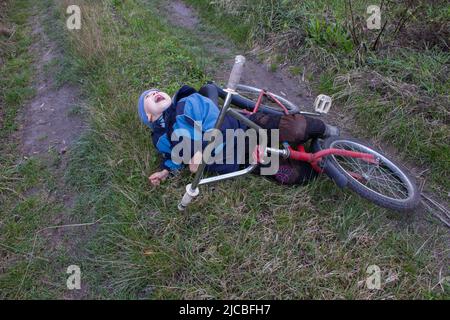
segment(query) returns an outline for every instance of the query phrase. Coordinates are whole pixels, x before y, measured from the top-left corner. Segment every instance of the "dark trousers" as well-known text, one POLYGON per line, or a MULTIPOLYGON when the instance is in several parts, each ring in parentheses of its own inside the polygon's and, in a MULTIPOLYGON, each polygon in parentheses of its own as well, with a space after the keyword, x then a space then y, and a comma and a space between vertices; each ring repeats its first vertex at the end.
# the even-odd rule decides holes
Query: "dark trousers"
POLYGON ((210 99, 218 106, 218 97, 219 99, 217 88, 214 86, 210 84, 206 84, 199 89, 198 93, 210 99))
MULTIPOLYGON (((268 130, 275 129, 279 129, 279 134, 280 142, 287 142, 293 144, 303 144, 311 139, 322 137, 325 131, 325 123, 319 119, 305 116, 300 114, 280 115, 264 114, 266 113, 258 112, 249 116, 248 118, 263 128, 268 130)), ((273 176, 279 183, 286 184, 303 184, 314 178, 317 174, 308 163, 290 160, 291 159, 280 159, 280 167, 277 173, 273 176)), ((214 85, 208 84, 201 87, 198 92, 202 95, 209 98, 218 106, 218 93, 217 89, 214 85)))

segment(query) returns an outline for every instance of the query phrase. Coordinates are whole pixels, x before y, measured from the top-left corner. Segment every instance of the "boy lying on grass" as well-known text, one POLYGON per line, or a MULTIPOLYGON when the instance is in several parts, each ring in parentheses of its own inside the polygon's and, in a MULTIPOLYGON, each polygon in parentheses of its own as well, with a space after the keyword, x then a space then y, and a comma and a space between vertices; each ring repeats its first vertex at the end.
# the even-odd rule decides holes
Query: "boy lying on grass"
MULTIPOLYGON (((171 154, 172 150, 179 141, 171 141, 172 133, 176 130, 180 132, 187 132, 191 138, 195 136, 195 131, 199 123, 203 134, 213 128, 219 115, 218 100, 218 93, 215 86, 207 84, 197 92, 194 88, 185 85, 180 88, 172 99, 167 93, 154 89, 147 90, 141 94, 138 104, 138 111, 141 121, 152 129, 152 141, 157 150, 162 154, 163 158, 159 171, 152 174, 149 178, 151 184, 158 185, 168 177, 170 173, 181 169, 183 165, 173 161, 171 154)), ((279 137, 280 141, 296 144, 302 144, 313 138, 326 137, 339 134, 339 130, 335 127, 326 124, 318 119, 297 114, 283 115, 269 115, 259 111, 247 117, 264 129, 279 129, 279 137)), ((280 160, 279 171, 273 176, 277 181, 284 184, 305 183, 316 174, 308 163, 296 161, 280 160)), ((216 172, 222 174, 239 170, 239 161, 236 161, 246 150, 235 150, 232 161, 225 161, 221 164, 217 163, 206 165, 206 172, 216 172)), ((226 114, 224 121, 220 129, 223 133, 228 129, 248 129, 246 125, 226 114)), ((189 170, 196 173, 203 154, 191 147, 192 152, 189 156, 189 170)), ((202 149, 206 146, 207 142, 202 142, 202 149)), ((223 147, 228 142, 224 138, 223 147)))

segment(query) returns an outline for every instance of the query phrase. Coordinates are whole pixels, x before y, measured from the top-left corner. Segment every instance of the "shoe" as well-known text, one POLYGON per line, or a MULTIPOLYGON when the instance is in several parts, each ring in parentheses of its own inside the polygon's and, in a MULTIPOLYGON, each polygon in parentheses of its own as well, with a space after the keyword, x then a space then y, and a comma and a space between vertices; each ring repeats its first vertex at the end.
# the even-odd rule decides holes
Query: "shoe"
POLYGON ((324 138, 332 137, 334 136, 338 136, 340 135, 340 131, 338 127, 333 126, 326 124, 325 125, 325 131, 323 137, 324 138))

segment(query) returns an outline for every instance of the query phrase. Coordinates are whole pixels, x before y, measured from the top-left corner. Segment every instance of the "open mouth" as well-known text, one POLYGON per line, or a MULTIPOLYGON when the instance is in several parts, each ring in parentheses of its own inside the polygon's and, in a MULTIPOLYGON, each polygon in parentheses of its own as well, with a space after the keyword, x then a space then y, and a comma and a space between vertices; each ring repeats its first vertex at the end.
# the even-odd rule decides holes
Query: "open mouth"
POLYGON ((163 95, 157 94, 155 97, 155 102, 158 103, 166 99, 162 96, 163 95))

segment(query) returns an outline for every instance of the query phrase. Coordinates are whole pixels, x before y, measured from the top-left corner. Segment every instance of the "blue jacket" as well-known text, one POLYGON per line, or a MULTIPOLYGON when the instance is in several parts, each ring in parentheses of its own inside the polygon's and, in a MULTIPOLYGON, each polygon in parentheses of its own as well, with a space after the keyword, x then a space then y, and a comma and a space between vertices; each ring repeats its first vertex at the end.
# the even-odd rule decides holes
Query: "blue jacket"
MULTIPOLYGON (((201 95, 192 87, 184 85, 178 91, 173 98, 171 106, 165 110, 163 114, 159 119, 152 123, 149 122, 144 111, 143 100, 148 91, 142 94, 139 103, 138 109, 140 118, 142 122, 152 129, 152 141, 157 150, 162 154, 163 158, 161 168, 171 171, 182 169, 183 164, 172 161, 171 153, 173 148, 182 141, 181 136, 191 142, 191 153, 188 158, 191 159, 195 152, 194 145, 195 141, 201 141, 202 151, 209 142, 203 142, 203 134, 207 131, 213 128, 220 112, 218 107, 208 98, 201 95), (170 138, 174 132, 179 141, 171 141, 170 138), (201 125, 201 133, 196 123, 201 125)), ((230 129, 247 128, 233 117, 226 115, 223 123, 220 129, 223 134, 223 143, 215 148, 214 154, 219 154, 223 149, 223 164, 212 164, 206 166, 206 170, 211 172, 226 173, 235 171, 239 169, 237 160, 239 156, 236 147, 236 138, 235 138, 233 164, 226 164, 225 152, 226 140, 225 130, 230 129)))

